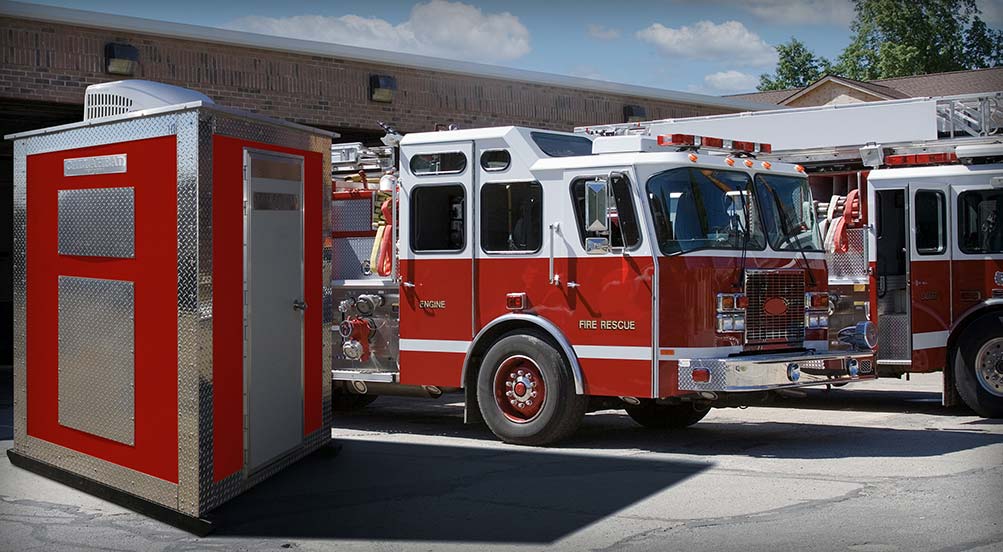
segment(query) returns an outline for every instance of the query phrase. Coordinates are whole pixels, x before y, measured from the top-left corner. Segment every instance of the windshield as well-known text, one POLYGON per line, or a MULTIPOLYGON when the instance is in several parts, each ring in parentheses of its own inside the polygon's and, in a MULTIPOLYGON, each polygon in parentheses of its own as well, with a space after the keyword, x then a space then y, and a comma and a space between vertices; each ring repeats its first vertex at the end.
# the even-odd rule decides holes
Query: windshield
POLYGON ((765 239, 752 194, 752 182, 745 172, 686 167, 664 171, 653 176, 647 181, 647 192, 660 248, 665 255, 702 249, 746 249, 760 250, 765 247, 765 239))
POLYGON ((807 179, 803 177, 758 174, 756 178, 757 192, 763 206, 763 221, 771 248, 778 250, 795 250, 822 251, 822 245, 813 214, 814 207, 807 179))

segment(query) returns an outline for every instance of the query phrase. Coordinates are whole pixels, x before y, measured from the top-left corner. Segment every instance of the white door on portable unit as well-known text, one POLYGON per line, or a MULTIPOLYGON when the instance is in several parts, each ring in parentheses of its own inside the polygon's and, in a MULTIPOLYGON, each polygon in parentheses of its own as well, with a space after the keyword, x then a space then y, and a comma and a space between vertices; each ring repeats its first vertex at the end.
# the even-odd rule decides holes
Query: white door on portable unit
POLYGON ((303 433, 303 315, 306 308, 303 297, 303 158, 245 149, 245 394, 247 466, 252 472, 301 444, 303 433))

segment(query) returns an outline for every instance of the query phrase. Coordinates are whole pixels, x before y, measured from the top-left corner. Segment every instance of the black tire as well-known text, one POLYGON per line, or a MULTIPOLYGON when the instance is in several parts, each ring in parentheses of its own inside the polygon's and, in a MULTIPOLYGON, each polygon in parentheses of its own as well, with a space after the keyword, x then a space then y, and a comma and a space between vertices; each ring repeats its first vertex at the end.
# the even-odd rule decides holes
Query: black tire
POLYGON ((377 399, 379 395, 372 395, 368 394, 362 395, 335 390, 332 394, 331 400, 332 404, 332 410, 336 412, 347 412, 359 410, 369 405, 377 399))
POLYGON ((963 401, 980 416, 987 418, 1003 418, 1003 312, 995 312, 980 316, 969 325, 959 339, 955 348, 953 369, 956 387, 963 401))
POLYGON ((570 436, 579 427, 588 405, 588 397, 576 394, 572 372, 559 351, 542 335, 522 331, 507 334, 493 344, 485 356, 477 376, 477 395, 480 411, 489 428, 501 440, 510 443, 535 446, 551 444, 570 436), (526 401, 522 409, 508 405, 502 406, 501 402, 518 399, 515 394, 511 400, 501 393, 496 401, 496 388, 515 392, 516 387, 502 385, 510 382, 523 385, 521 393, 525 393, 526 401), (533 387, 527 387, 520 375, 516 380, 509 376, 518 373, 516 369, 525 369, 528 375, 537 374, 529 383, 533 387), (534 389, 544 392, 542 402, 534 389), (527 412, 536 412, 531 416, 520 419, 527 412))
POLYGON ((627 414, 636 422, 645 428, 661 430, 678 429, 686 428, 702 420, 709 412, 709 407, 688 403, 684 403, 676 405, 665 405, 657 404, 651 400, 645 400, 639 405, 626 407, 627 414))

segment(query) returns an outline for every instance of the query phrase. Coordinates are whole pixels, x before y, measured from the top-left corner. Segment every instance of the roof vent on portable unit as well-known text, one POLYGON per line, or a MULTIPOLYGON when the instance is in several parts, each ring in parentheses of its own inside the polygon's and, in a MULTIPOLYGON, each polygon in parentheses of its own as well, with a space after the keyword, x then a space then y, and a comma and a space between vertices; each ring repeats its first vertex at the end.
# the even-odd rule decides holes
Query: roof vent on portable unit
POLYGON ((123 80, 92 85, 87 87, 85 95, 84 120, 89 120, 153 108, 199 101, 209 104, 214 104, 212 99, 194 90, 156 82, 141 80, 123 80))

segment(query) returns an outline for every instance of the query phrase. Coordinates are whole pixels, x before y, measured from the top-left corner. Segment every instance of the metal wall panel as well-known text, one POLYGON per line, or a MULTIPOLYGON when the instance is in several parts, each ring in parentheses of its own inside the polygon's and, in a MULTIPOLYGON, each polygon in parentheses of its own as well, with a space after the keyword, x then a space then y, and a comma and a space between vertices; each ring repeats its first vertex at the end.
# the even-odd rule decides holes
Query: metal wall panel
POLYGON ((36 154, 166 136, 176 134, 178 118, 192 112, 180 112, 78 128, 67 131, 33 136, 17 140, 14 145, 13 266, 14 326, 14 448, 19 452, 50 465, 129 492, 144 499, 173 508, 177 505, 177 485, 130 469, 29 436, 26 432, 27 422, 26 357, 26 200, 27 156, 36 154))
POLYGON ((134 284, 126 281, 60 276, 58 284, 58 418, 61 425, 130 445, 135 442, 134 405, 135 398, 134 385, 134 284))
POLYGON ((130 187, 58 190, 58 252, 63 255, 97 256, 102 257, 135 258, 135 205, 134 188, 130 187))

